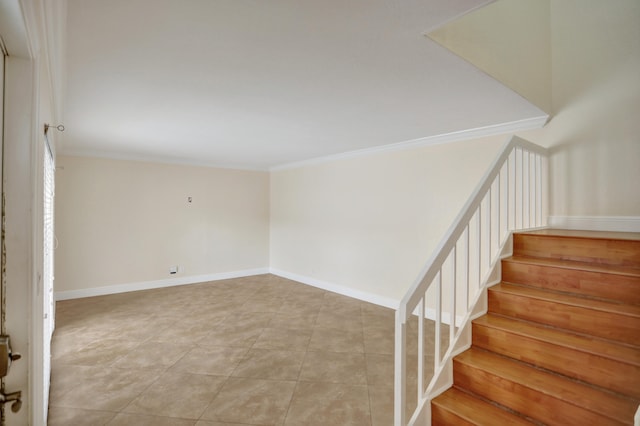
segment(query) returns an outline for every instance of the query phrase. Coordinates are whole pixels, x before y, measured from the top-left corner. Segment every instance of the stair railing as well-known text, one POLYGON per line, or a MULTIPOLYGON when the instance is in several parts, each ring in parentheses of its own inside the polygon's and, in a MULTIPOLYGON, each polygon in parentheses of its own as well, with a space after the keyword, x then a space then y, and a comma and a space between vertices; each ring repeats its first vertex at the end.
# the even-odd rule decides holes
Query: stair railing
MULTIPOLYGON (((477 303, 492 275, 493 266, 499 261, 501 248, 514 230, 546 227, 548 204, 548 155, 546 149, 513 135, 505 145, 445 235, 415 282, 402 300, 396 313, 395 342, 394 426, 414 425, 429 409, 424 405, 445 389, 438 380, 457 351, 462 352, 455 345, 475 313, 471 310, 477 303), (412 351, 417 349, 417 357, 413 356, 412 372, 416 374, 417 390, 416 408, 412 411, 407 424, 407 362, 409 343, 412 351), (434 326, 433 352, 427 352, 425 346, 425 322, 434 326), (408 334, 417 340, 417 346, 407 339, 408 334), (432 378, 425 377, 432 370, 432 378)), ((424 424, 430 424, 430 420, 423 419, 424 424)))

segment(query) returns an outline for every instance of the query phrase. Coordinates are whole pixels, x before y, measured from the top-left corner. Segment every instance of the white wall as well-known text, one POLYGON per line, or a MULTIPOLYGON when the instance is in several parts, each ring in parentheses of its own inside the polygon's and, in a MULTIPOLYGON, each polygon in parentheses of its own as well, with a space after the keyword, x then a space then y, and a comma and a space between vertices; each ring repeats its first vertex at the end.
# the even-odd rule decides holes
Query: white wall
POLYGON ((610 2, 594 0, 555 0, 551 4, 552 50, 552 86, 553 118, 543 130, 523 134, 524 137, 552 149, 551 172, 551 215, 562 219, 570 225, 574 218, 586 217, 595 219, 584 224, 597 223, 598 218, 615 218, 621 216, 635 218, 632 226, 640 227, 640 76, 640 3, 636 0, 617 0, 610 2))
POLYGON ((248 171, 103 159, 60 156, 57 161, 56 184, 56 233, 58 240, 56 255, 56 293, 100 287, 197 276, 203 278, 217 274, 269 268, 269 175, 265 172, 248 171), (178 265, 180 269, 177 275, 169 275, 169 266, 178 265))
POLYGON ((271 266, 275 271, 307 282, 343 287, 347 292, 378 303, 393 305, 399 301, 413 281, 506 140, 502 135, 483 139, 418 148, 272 172, 271 187, 271 266))

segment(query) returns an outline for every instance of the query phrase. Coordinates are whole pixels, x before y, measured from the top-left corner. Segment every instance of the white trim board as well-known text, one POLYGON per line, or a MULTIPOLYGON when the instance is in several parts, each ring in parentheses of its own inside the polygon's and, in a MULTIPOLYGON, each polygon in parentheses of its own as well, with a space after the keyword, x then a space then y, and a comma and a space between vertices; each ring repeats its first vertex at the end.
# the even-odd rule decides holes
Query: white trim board
POLYGON ((269 171, 276 171, 296 168, 325 163, 335 161, 367 156, 379 153, 398 151, 407 149, 441 144, 504 134, 512 134, 523 131, 542 128, 548 120, 548 115, 540 116, 516 121, 447 133, 396 143, 384 145, 352 151, 321 157, 278 165, 271 167, 269 171))
POLYGON ((186 285, 227 279, 269 274, 269 268, 264 268, 260 268, 245 270, 182 277, 122 284, 75 290, 56 292, 55 297, 56 301, 98 296, 122 293, 136 291, 175 286, 186 285))
POLYGON ((274 268, 270 268, 270 273, 277 276, 312 286, 318 288, 336 293, 363 301, 392 309, 397 309, 400 301, 371 293, 336 284, 310 277, 304 276, 274 268))
POLYGON ((542 128, 548 120, 549 115, 540 116, 464 130, 430 136, 411 140, 372 147, 325 156, 267 166, 250 166, 239 164, 229 164, 188 159, 180 159, 163 157, 127 154, 80 149, 76 150, 70 149, 61 149, 58 155, 66 156, 96 158, 155 163, 238 170, 257 171, 269 172, 302 167, 335 161, 366 156, 379 153, 399 151, 407 149, 479 138, 503 134, 512 134, 523 131, 542 128))
POLYGON ((640 216, 549 216, 548 223, 551 228, 577 230, 604 231, 617 232, 640 232, 640 216))

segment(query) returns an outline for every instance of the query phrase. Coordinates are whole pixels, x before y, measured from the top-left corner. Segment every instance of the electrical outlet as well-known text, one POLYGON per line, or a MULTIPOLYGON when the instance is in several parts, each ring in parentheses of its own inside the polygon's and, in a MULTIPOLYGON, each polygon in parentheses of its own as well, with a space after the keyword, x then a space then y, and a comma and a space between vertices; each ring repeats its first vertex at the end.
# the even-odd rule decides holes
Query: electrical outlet
POLYGON ((171 274, 175 274, 179 271, 179 267, 177 266, 171 266, 169 269, 169 273, 171 274))

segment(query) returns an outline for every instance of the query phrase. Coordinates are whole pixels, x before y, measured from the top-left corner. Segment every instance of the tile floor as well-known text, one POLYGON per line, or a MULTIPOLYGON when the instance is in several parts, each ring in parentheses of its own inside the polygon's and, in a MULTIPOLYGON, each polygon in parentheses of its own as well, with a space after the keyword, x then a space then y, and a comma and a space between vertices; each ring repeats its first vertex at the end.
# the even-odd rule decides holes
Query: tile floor
MULTIPOLYGON (((116 425, 156 426, 291 425, 391 425, 393 417, 393 375, 394 311, 271 275, 263 275, 238 279, 58 302, 57 307, 57 325, 52 344, 52 375, 49 420, 49 426, 116 425)), ((409 334, 415 334, 415 326, 409 326, 409 334)), ((416 386, 414 375, 409 385, 416 386)), ((407 395, 416 393, 413 386, 407 395)))

